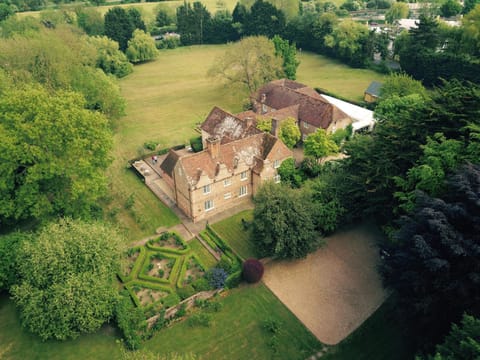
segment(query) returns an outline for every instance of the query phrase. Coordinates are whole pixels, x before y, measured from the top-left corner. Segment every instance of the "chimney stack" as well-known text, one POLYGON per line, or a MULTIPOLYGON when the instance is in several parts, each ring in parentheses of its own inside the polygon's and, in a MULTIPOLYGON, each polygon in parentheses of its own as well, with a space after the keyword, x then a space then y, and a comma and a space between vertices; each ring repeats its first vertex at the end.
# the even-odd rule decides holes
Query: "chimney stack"
POLYGON ((273 118, 271 120, 271 130, 270 132, 273 136, 278 137, 279 129, 279 125, 278 127, 279 121, 277 119, 273 118))
POLYGON ((210 137, 206 139, 207 149, 213 159, 215 159, 219 156, 220 150, 220 142, 221 142, 219 137, 210 137))

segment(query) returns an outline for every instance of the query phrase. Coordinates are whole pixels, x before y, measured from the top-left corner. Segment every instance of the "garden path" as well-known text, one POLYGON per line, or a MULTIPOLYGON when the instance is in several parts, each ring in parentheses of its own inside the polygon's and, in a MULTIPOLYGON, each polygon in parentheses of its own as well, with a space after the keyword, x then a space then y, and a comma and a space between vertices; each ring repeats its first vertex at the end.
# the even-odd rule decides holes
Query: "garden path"
POLYGON ((379 275, 376 270, 379 258, 375 240, 381 235, 376 229, 370 226, 360 226, 344 231, 339 231, 326 239, 327 245, 303 259, 291 261, 276 261, 268 262, 265 266, 264 282, 272 291, 305 325, 322 343, 330 345, 336 344, 345 338, 367 319, 385 300, 387 292, 383 289, 379 275))

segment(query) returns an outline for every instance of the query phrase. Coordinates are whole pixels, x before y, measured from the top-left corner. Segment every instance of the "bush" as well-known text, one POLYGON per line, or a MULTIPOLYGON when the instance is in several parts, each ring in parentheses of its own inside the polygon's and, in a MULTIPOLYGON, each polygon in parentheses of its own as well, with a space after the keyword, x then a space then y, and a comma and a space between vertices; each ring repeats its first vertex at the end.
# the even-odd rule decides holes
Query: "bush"
POLYGON ((195 137, 190 139, 190 144, 194 152, 198 152, 203 150, 202 138, 200 137, 195 137))
POLYGON ((186 299, 193 295, 197 292, 193 287, 192 285, 187 285, 183 287, 178 289, 177 288, 177 293, 182 300, 186 299))
POLYGON ((206 313, 196 313, 198 314, 194 314, 187 320, 187 324, 192 327, 196 326, 200 326, 209 327, 211 322, 211 315, 206 313))
POLYGON ((242 279, 242 271, 238 271, 234 273, 230 275, 229 275, 225 282, 225 287, 230 289, 233 288, 237 287, 240 283, 242 279))
POLYGON ((167 308, 169 308, 176 305, 180 302, 180 298, 179 297, 176 293, 172 293, 165 297, 162 301, 163 305, 167 308))
POLYGON ((228 273, 231 273, 232 266, 232 262, 230 258, 229 258, 224 255, 222 255, 220 260, 217 264, 216 267, 224 270, 228 273))
POLYGON ((158 144, 158 142, 154 141, 148 141, 143 144, 144 148, 150 150, 150 151, 154 151, 156 148, 158 144))
POLYGON ((191 284, 194 289, 198 292, 203 291, 208 291, 212 289, 207 279, 205 278, 200 278, 196 280, 191 284))
POLYGON ((274 335, 279 333, 281 328, 281 322, 278 320, 274 318, 267 318, 263 323, 263 328, 267 331, 274 335))
POLYGON ((256 259, 248 259, 243 263, 242 270, 243 279, 250 283, 255 283, 261 280, 262 277, 264 272, 264 267, 262 263, 258 260, 256 259))
POLYGON ((115 316, 118 328, 122 331, 123 336, 126 347, 131 350, 135 350, 139 348, 141 344, 141 333, 145 331, 147 326, 145 316, 142 311, 133 304, 128 293, 124 292, 117 303, 115 309, 115 316))
POLYGON ((207 272, 205 276, 208 282, 212 287, 216 289, 223 288, 225 284, 225 282, 228 276, 227 272, 223 269, 214 267, 207 272))
POLYGON ((165 38, 156 42, 156 45, 157 49, 174 49, 180 46, 181 44, 180 38, 176 37, 169 37, 165 38))
POLYGON ((182 317, 186 315, 186 308, 187 304, 186 303, 182 303, 176 313, 175 316, 178 318, 182 317))

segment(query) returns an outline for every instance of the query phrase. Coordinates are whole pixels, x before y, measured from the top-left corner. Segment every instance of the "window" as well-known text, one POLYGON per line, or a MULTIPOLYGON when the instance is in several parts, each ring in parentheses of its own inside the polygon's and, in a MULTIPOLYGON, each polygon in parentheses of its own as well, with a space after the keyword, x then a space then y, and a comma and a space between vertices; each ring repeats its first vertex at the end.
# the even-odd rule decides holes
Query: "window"
POLYGON ((279 160, 275 160, 273 164, 274 169, 275 168, 279 168, 280 166, 280 162, 279 160))
POLYGON ((303 134, 302 136, 302 140, 305 141, 307 139, 308 135, 307 134, 303 134))
POLYGON ((224 199, 230 199, 232 195, 231 196, 231 192, 226 193, 224 195, 224 199))
POLYGON ((211 188, 210 184, 203 186, 203 194, 209 194, 211 192, 211 188))
POLYGON ((243 196, 247 194, 247 186, 241 186, 239 192, 239 196, 243 196))
POLYGON ((242 181, 244 180, 247 180, 248 174, 247 176, 247 171, 243 171, 242 173, 241 171, 240 178, 242 181))
POLYGON ((277 174, 277 175, 274 176, 274 182, 276 183, 280 183, 281 181, 281 176, 277 174))
POLYGON ((205 200, 204 207, 205 211, 213 210, 214 206, 213 200, 207 200, 206 202, 205 200))
POLYGON ((225 179, 224 182, 224 187, 226 187, 230 185, 231 185, 231 179, 229 178, 227 179, 225 179))
POLYGON ((303 122, 303 126, 306 130, 307 129, 309 128, 309 124, 305 122, 303 122))

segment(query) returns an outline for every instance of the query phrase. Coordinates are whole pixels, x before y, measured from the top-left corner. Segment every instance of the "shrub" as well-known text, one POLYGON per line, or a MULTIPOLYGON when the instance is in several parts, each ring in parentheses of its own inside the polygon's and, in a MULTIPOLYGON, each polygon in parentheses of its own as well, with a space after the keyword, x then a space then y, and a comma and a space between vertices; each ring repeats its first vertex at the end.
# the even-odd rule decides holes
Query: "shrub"
POLYGON ((274 318, 267 318, 263 323, 263 328, 267 331, 275 335, 279 333, 281 328, 281 322, 278 320, 274 318))
POLYGON ((133 193, 131 194, 130 194, 126 201, 124 206, 126 210, 132 209, 135 203, 135 197, 133 193))
POLYGON ((247 282, 251 283, 255 283, 261 280, 262 277, 264 272, 264 267, 262 263, 258 260, 256 259, 248 259, 243 263, 242 272, 243 277, 247 282))
POLYGON ((202 138, 200 137, 195 137, 190 139, 190 144, 194 152, 198 152, 203 150, 202 138))
POLYGON ((233 273, 227 277, 226 281, 225 282, 225 287, 230 289, 233 288, 237 287, 240 283, 242 279, 242 271, 238 271, 234 273, 233 273))
POLYGON ((135 350, 139 348, 141 344, 141 333, 146 330, 146 321, 145 316, 141 310, 133 305, 129 295, 124 292, 117 303, 115 309, 115 316, 118 328, 122 331, 123 336, 126 347, 131 350, 135 350))
POLYGON ((187 320, 187 324, 192 327, 196 326, 200 326, 209 327, 211 322, 211 315, 206 313, 196 313, 198 314, 194 314, 187 320))
POLYGON ((216 267, 225 270, 225 272, 230 273, 231 273, 232 265, 232 260, 226 256, 224 255, 222 255, 220 260, 217 264, 216 267))
POLYGON ((212 289, 212 288, 206 278, 200 278, 196 280, 191 284, 194 289, 198 292, 203 291, 207 291, 212 289))
POLYGON ((186 308, 187 304, 186 303, 182 303, 176 313, 175 316, 179 318, 185 316, 186 312, 186 308))
POLYGON ((178 289, 177 288, 177 293, 182 300, 188 298, 193 295, 197 292, 193 287, 192 285, 187 285, 183 287, 178 289))
POLYGON ((205 276, 211 286, 216 289, 223 288, 228 275, 226 271, 223 269, 214 267, 207 272, 205 276))
POLYGON ((149 141, 145 142, 143 146, 145 147, 143 148, 149 149, 147 150, 153 151, 155 150, 158 144, 158 142, 154 141, 149 141))
POLYGON ((180 298, 179 297, 176 293, 171 293, 173 294, 170 294, 164 298, 162 300, 163 305, 167 308, 169 308, 176 305, 180 302, 180 298))

